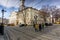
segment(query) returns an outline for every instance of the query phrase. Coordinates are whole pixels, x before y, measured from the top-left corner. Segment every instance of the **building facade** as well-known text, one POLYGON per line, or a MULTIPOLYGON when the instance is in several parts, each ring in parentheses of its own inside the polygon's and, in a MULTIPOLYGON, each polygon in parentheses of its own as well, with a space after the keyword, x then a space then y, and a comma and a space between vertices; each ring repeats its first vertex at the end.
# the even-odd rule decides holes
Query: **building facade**
POLYGON ((12 12, 10 16, 9 17, 9 23, 7 24, 12 24, 17 25, 16 20, 17 22, 17 15, 16 17, 17 13, 16 12, 12 12))
POLYGON ((12 12, 11 17, 10 15, 9 23, 16 25, 22 24, 33 25, 33 23, 37 23, 38 24, 43 22, 44 21, 42 17, 41 18, 41 14, 40 16, 39 13, 40 11, 31 7, 27 7, 29 8, 26 8, 18 12, 12 12))
POLYGON ((34 21, 35 24, 36 22, 39 23, 39 22, 41 19, 40 20, 41 16, 39 14, 39 10, 35 9, 31 7, 27 7, 29 8, 24 8, 26 9, 22 10, 18 13, 19 15, 18 20, 19 18, 19 24, 22 23, 20 24, 24 23, 30 25, 32 25, 34 21), (21 19, 24 21, 22 22, 20 22, 21 19), (35 19, 35 17, 36 17, 36 18, 35 19), (21 18, 21 17, 22 17, 22 18, 21 18))

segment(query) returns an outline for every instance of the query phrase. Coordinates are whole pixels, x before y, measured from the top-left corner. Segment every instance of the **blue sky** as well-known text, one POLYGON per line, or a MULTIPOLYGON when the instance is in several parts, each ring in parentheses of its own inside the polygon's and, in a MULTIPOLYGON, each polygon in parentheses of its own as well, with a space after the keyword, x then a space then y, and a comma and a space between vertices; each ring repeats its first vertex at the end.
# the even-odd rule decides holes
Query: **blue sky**
MULTIPOLYGON (((7 11, 3 13, 6 13, 4 14, 4 18, 9 18, 10 13, 13 11, 18 11, 19 5, 20 5, 20 1, 18 0, 0 0, 0 18, 2 16, 1 13, 2 15, 1 11, 3 8, 7 11)), ((56 6, 60 8, 60 0, 25 0, 25 6, 29 7, 33 7, 34 8, 39 9, 44 5, 52 5, 56 6)))

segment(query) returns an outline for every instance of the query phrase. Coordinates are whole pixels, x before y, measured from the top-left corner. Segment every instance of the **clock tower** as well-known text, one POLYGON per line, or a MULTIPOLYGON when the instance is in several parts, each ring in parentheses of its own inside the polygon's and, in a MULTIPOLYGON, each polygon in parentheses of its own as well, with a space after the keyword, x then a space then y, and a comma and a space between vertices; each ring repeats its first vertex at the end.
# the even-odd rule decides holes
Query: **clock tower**
POLYGON ((20 0, 20 10, 23 10, 25 8, 24 4, 25 0, 20 0))

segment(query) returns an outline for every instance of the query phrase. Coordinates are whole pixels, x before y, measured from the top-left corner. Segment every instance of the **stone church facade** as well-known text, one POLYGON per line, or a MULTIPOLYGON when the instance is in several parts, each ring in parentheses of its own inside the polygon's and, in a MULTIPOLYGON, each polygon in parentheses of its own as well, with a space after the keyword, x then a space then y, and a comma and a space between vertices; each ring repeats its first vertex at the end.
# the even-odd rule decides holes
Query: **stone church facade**
POLYGON ((43 17, 42 19, 40 14, 39 16, 39 13, 40 11, 31 7, 27 7, 29 8, 26 8, 18 12, 16 12, 12 13, 10 17, 9 22, 14 24, 15 25, 25 24, 29 25, 33 25, 33 23, 37 23, 38 24, 43 22, 43 17), (35 17, 36 15, 36 19, 35 17))
POLYGON ((18 24, 25 24, 32 25, 34 21, 35 24, 36 22, 39 23, 40 21, 41 20, 42 20, 41 16, 39 14, 39 10, 35 9, 31 7, 27 7, 29 8, 25 8, 25 9, 20 11, 19 13, 18 11, 18 24), (35 20, 35 16, 37 16, 36 18, 35 20))

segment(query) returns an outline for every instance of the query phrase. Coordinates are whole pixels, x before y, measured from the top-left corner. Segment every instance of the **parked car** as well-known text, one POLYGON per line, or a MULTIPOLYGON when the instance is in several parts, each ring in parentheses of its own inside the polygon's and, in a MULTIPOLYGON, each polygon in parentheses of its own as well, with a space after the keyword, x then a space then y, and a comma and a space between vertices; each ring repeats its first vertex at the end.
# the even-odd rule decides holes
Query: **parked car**
POLYGON ((50 23, 45 23, 46 26, 52 26, 54 24, 50 23))
POLYGON ((56 21, 55 24, 60 24, 60 21, 56 21))
POLYGON ((19 27, 27 26, 27 24, 20 24, 19 27))
POLYGON ((4 24, 3 26, 1 22, 0 25, 0 34, 3 35, 4 33, 4 24))

